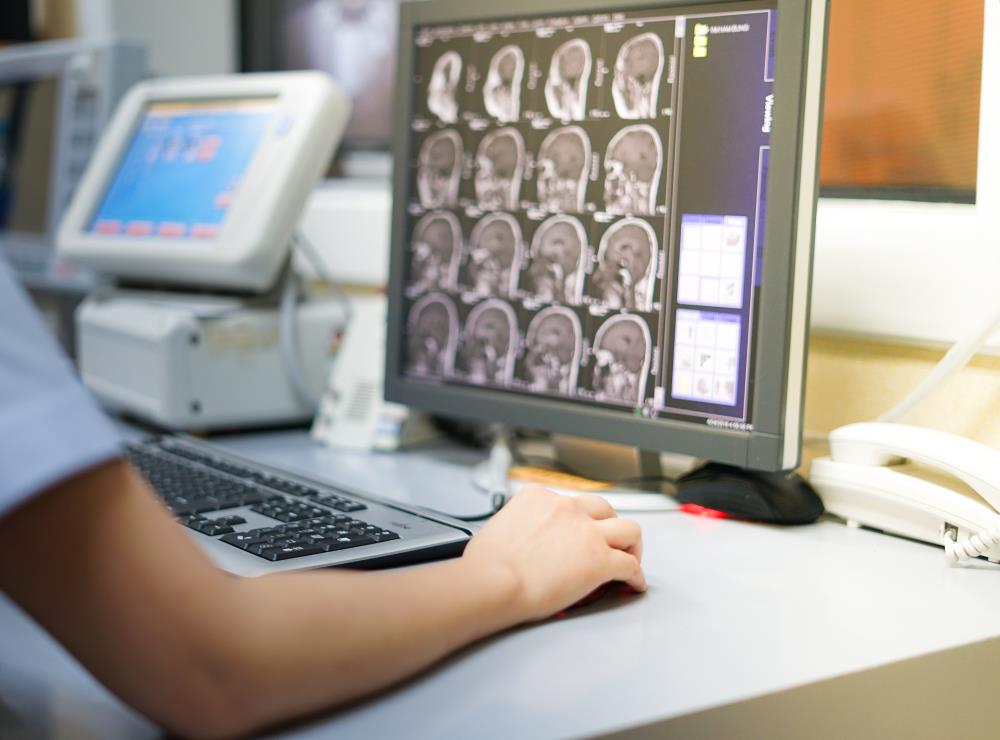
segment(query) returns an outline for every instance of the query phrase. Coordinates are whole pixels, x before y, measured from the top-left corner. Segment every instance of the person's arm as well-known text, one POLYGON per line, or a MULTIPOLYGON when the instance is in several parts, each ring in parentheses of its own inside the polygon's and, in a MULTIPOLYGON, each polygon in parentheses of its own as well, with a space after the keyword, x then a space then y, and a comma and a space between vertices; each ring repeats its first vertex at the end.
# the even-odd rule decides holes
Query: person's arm
POLYGON ((403 571, 365 572, 328 570, 242 579, 218 571, 150 492, 145 482, 122 461, 114 461, 75 477, 24 504, 0 521, 0 587, 48 630, 116 695, 174 733, 202 737, 242 734, 282 720, 347 702, 406 678, 463 645, 516 624, 545 618, 606 582, 616 579, 644 591, 638 525, 616 517, 607 502, 595 497, 569 499, 538 488, 521 492, 473 538, 461 558, 403 571))

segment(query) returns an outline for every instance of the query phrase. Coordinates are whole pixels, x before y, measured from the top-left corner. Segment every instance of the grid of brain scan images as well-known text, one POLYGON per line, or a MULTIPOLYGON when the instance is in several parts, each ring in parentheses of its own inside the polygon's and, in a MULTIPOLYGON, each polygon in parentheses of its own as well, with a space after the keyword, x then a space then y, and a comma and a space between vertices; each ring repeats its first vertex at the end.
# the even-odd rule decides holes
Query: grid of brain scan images
MULTIPOLYGON (((759 55, 761 83, 767 88, 765 50, 774 14, 759 3, 744 13, 688 15, 652 11, 418 28, 415 39, 406 258, 403 372, 409 377, 564 398, 658 416, 746 418, 747 389, 741 374, 751 355, 749 324, 754 288, 754 230, 763 212, 757 196, 761 174, 759 149, 753 149, 752 198, 726 197, 726 192, 747 189, 729 173, 718 183, 704 182, 720 164, 698 150, 713 145, 708 127, 744 125, 727 107, 725 75, 733 69, 733 53, 759 55), (714 110, 696 111, 686 120, 685 68, 711 58, 722 83, 714 110), (708 175, 687 175, 695 184, 685 203, 684 167, 706 167, 708 175)), ((755 129, 765 100, 749 103, 755 129)), ((740 161, 722 146, 729 168, 740 161)))

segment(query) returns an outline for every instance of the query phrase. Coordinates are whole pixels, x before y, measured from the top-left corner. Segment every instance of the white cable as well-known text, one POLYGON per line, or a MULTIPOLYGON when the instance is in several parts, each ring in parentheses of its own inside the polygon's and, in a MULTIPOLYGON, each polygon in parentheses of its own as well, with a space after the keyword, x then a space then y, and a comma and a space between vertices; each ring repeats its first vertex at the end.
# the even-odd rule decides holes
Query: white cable
POLYGON ((297 338, 298 279, 291 267, 287 269, 279 306, 279 344, 281 360, 296 397, 304 407, 314 413, 318 408, 320 399, 314 395, 306 382, 302 368, 297 338))
POLYGON ((295 245, 299 251, 310 263, 319 276, 331 289, 343 312, 343 325, 345 329, 349 326, 353 313, 353 309, 346 293, 339 285, 337 280, 328 272, 321 257, 313 244, 303 232, 297 232, 293 237, 295 245))
POLYGON ((952 346, 926 378, 903 399, 878 417, 878 421, 895 422, 904 418, 925 400, 932 392, 965 366, 971 359, 1000 328, 1000 313, 998 313, 952 346))
POLYGON ((1000 526, 977 533, 961 540, 957 540, 957 535, 954 530, 946 531, 943 537, 943 543, 946 555, 952 562, 959 562, 983 556, 1000 542, 1000 526))

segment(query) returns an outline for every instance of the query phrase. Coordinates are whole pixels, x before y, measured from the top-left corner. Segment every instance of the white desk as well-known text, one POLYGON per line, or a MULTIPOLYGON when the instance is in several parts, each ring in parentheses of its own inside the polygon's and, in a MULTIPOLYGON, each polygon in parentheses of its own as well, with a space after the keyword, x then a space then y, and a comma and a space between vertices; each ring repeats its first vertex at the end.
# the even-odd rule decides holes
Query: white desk
MULTIPOLYGON (((787 529, 668 513, 638 515, 644 531, 648 594, 595 603, 567 618, 513 631, 473 646, 432 671, 376 699, 284 731, 281 737, 545 738, 590 736, 632 728, 635 736, 707 737, 720 735, 808 737, 877 735, 879 726, 931 735, 933 728, 951 728, 964 737, 989 735, 993 674, 1000 674, 1000 568, 994 566, 950 567, 938 549, 828 522, 787 529)), ((8 603, 0 603, 0 737, 38 737, 148 737, 156 732, 110 697, 8 603)), ((301 431, 232 437, 219 444, 252 457, 349 486, 466 515, 483 511, 486 497, 470 488, 467 466, 479 457, 462 449, 384 456, 337 453, 314 446, 301 431)))

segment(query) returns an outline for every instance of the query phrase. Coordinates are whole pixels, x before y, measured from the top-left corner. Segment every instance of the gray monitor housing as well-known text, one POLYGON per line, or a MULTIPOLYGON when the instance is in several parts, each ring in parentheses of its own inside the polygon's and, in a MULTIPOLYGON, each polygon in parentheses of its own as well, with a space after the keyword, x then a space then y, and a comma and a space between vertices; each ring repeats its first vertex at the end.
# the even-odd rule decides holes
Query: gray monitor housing
POLYGON ((566 18, 603 13, 612 21, 615 11, 723 12, 749 4, 716 0, 695 3, 664 0, 515 0, 497 6, 470 5, 462 0, 433 0, 402 5, 398 78, 402 92, 397 98, 392 246, 390 265, 386 398, 439 414, 588 437, 635 446, 645 450, 668 451, 759 470, 788 470, 800 462, 804 387, 825 52, 827 4, 824 0, 775 0, 778 20, 774 45, 773 104, 766 199, 766 223, 754 338, 756 349, 746 380, 753 388, 747 423, 696 423, 674 418, 647 418, 590 403, 412 377, 405 372, 406 291, 408 209, 413 193, 411 167, 420 152, 411 124, 418 102, 407 88, 415 73, 416 41, 419 28, 439 24, 470 25, 561 15, 566 18))
POLYGON ((2 118, 0 181, 4 203, 4 217, 0 224, 0 249, 31 286, 59 283, 60 273, 53 270, 55 234, 62 215, 84 171, 103 128, 122 95, 146 74, 146 54, 143 46, 131 42, 66 40, 25 44, 0 50, 0 94, 6 97, 2 118), (46 170, 32 172, 28 162, 37 167, 40 162, 46 170), (18 129, 19 117, 24 124, 18 129))

